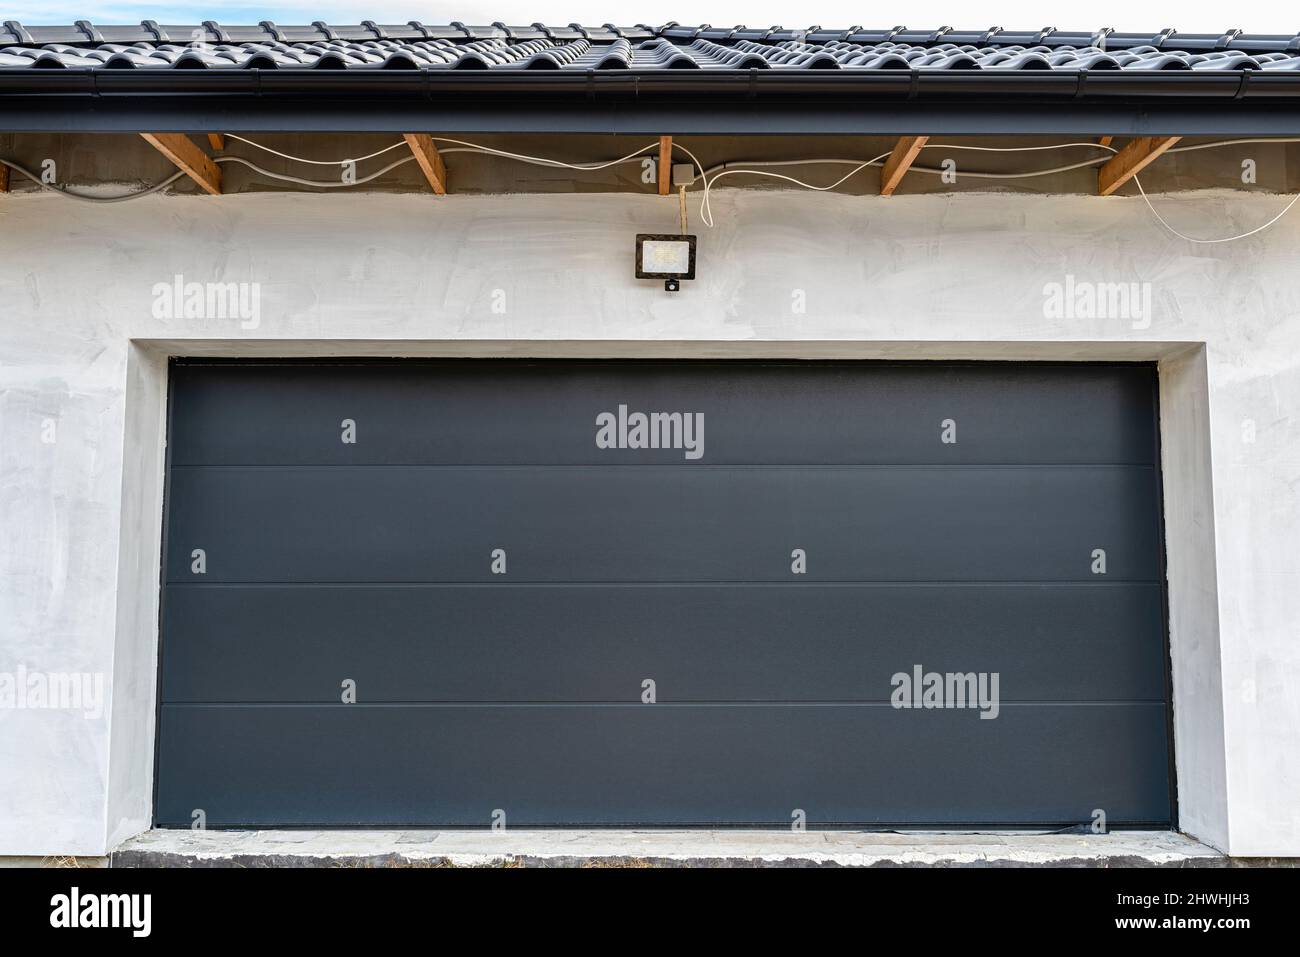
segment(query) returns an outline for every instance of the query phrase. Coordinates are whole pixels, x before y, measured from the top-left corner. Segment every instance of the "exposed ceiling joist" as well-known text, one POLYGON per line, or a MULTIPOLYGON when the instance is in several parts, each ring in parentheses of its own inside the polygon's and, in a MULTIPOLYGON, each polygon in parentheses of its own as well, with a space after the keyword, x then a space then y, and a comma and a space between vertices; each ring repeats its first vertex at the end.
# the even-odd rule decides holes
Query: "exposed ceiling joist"
POLYGON ((1109 146, 1113 143, 1114 137, 1113 135, 1106 135, 1100 137, 1099 141, 1099 145, 1104 146, 1109 146))
POLYGON ((4 193, 9 191, 10 181, 10 168, 0 163, 0 193, 4 193))
POLYGON ((660 136, 657 179, 659 195, 668 195, 671 187, 672 157, 672 136, 660 136))
POLYGON ((430 135, 423 133, 404 133, 404 138, 434 193, 438 195, 447 195, 447 173, 444 161, 430 135))
POLYGON ((881 177, 880 196, 891 196, 901 182, 903 177, 915 160, 921 149, 928 142, 929 136, 909 136, 899 140, 886 162, 881 177))
POLYGON ((215 151, 224 151, 225 147, 225 135, 218 133, 208 133, 207 136, 210 147, 215 151))
POLYGON ((174 133, 141 133, 142 138, 153 146, 199 185, 202 189, 211 194, 219 196, 222 192, 222 172, 209 157, 184 134, 174 133))
POLYGON ((1130 141, 1119 152, 1100 168, 1098 176, 1098 194, 1102 196, 1110 195, 1180 140, 1182 137, 1139 137, 1130 141))

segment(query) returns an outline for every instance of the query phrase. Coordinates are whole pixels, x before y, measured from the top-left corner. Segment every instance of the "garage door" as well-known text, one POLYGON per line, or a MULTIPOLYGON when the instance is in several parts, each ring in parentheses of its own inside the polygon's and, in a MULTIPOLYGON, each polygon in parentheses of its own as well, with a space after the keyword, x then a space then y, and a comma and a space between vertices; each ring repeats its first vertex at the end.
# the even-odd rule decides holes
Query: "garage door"
POLYGON ((1135 364, 504 361, 174 363, 171 377, 156 805, 159 825, 478 825, 648 825, 1069 826, 1105 814, 1108 825, 1169 826, 1172 798, 1155 369, 1135 364))

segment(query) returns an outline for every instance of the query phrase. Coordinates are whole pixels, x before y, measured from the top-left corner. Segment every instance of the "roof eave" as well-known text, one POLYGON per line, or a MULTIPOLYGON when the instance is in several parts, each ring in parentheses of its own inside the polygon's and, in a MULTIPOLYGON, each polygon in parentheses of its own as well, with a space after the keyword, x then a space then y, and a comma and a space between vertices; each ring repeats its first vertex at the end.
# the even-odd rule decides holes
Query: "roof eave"
POLYGON ((0 130, 109 132, 222 130, 515 132, 891 134, 896 133, 1067 133, 1253 135, 1300 134, 1300 74, 1252 71, 944 71, 758 70, 590 71, 454 70, 0 70, 0 130))

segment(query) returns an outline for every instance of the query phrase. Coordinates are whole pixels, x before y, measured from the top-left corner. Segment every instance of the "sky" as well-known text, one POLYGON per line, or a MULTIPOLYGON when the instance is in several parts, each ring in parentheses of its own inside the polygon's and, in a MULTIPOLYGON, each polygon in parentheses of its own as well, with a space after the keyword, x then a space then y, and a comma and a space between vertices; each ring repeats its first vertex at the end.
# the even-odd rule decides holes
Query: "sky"
POLYGON ((0 0, 0 21, 12 19, 31 25, 62 24, 85 18, 96 23, 137 23, 146 18, 165 23, 196 23, 208 19, 231 24, 271 20, 284 24, 304 24, 319 19, 337 23, 356 23, 366 18, 382 23, 403 23, 414 18, 430 24, 447 22, 528 24, 537 21, 550 24, 661 23, 671 20, 719 25, 849 26, 892 27, 901 23, 914 29, 947 25, 964 29, 1000 26, 1009 29, 1054 27, 1073 30, 1091 30, 1107 26, 1126 31, 1153 31, 1172 26, 1183 32, 1217 32, 1236 27, 1252 33, 1296 34, 1300 27, 1294 4, 1259 0, 1240 9, 1219 0, 1164 0, 1088 3, 1077 0, 907 0, 896 6, 880 6, 829 0, 501 0, 471 0, 450 4, 419 0, 267 0, 261 3, 187 0, 0 0))

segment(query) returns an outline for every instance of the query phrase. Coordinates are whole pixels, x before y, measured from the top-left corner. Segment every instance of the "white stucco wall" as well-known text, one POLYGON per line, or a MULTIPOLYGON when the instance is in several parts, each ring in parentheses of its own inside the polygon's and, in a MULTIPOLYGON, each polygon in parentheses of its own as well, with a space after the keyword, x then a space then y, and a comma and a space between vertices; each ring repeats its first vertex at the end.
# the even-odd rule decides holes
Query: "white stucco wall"
MULTIPOLYGON (((91 206, 44 195, 0 196, 0 668, 104 673, 112 704, 99 719, 59 710, 0 710, 0 854, 100 853, 149 824, 165 354, 596 354, 1121 358, 1160 359, 1180 820, 1185 830, 1237 855, 1300 855, 1300 416, 1300 214, 1243 243, 1197 247, 1167 235, 1137 199, 976 195, 890 198, 726 191, 715 194, 716 229, 691 224, 700 237, 700 278, 676 296, 632 277, 632 234, 675 227, 676 201, 646 196, 237 195, 215 198, 150 198, 128 204, 91 206), (261 324, 249 331, 234 320, 159 320, 151 314, 154 285, 180 274, 188 281, 260 282, 261 324), (1081 281, 1151 283, 1153 312, 1148 329, 1125 318, 1048 318, 1043 287, 1069 275, 1081 281)), ((1284 198, 1218 192, 1156 198, 1183 231, 1215 236, 1249 228, 1275 215, 1284 198)))

